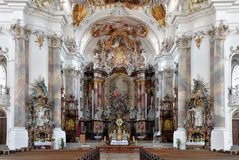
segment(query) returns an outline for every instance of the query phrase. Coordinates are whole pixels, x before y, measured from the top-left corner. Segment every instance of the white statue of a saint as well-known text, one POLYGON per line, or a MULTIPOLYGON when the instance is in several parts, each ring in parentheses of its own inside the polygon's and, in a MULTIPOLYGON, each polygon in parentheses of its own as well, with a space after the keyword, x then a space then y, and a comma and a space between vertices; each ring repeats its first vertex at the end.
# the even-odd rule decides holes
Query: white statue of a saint
POLYGON ((134 107, 130 107, 130 119, 135 119, 136 116, 135 109, 134 107))
POLYGON ((108 106, 104 109, 103 114, 106 119, 108 119, 110 115, 110 106, 108 106))
POLYGON ((47 117, 45 111, 46 113, 47 109, 41 106, 40 106, 36 108, 36 126, 43 126, 49 122, 49 118, 47 117))
POLYGON ((87 120, 90 119, 90 111, 88 107, 89 106, 87 106, 84 114, 86 115, 84 115, 87 120))
POLYGON ((199 127, 203 125, 203 108, 201 106, 197 106, 197 107, 191 109, 190 111, 193 111, 194 121, 194 125, 195 127, 199 127))
POLYGON ((94 65, 93 68, 95 69, 100 67, 99 56, 98 52, 97 54, 96 52, 95 55, 93 57, 93 61, 94 65))
POLYGON ((148 112, 147 118, 150 120, 154 120, 154 114, 153 107, 151 105, 150 108, 148 112))
POLYGON ((136 120, 139 121, 137 120, 142 120, 142 109, 140 105, 137 110, 136 120))
POLYGON ((97 107, 97 110, 94 116, 94 119, 97 120, 103 120, 101 118, 103 111, 101 108, 102 107, 97 107))

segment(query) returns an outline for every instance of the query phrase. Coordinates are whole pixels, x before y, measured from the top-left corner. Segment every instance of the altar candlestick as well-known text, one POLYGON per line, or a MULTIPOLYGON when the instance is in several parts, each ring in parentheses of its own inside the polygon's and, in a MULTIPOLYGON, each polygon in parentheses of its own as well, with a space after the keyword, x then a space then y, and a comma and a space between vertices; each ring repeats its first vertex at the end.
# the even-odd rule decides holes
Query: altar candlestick
POLYGON ((94 118, 94 90, 92 90, 92 121, 94 118))

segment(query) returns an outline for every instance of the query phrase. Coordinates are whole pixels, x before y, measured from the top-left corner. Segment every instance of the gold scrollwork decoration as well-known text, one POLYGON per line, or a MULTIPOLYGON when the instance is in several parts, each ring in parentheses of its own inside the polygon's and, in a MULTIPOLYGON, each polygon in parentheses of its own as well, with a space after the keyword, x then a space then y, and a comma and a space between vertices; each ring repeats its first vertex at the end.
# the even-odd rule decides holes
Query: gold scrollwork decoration
POLYGON ((45 40, 46 34, 45 36, 44 32, 43 32, 35 31, 37 32, 32 33, 36 35, 36 38, 35 43, 37 43, 39 47, 40 50, 43 46, 45 40))
POLYGON ((84 4, 76 4, 73 9, 73 26, 77 26, 76 27, 80 25, 80 24, 84 19, 87 15, 87 10, 84 4))
POLYGON ((158 4, 154 6, 153 6, 151 11, 152 15, 156 21, 161 25, 159 26, 165 26, 166 24, 165 18, 166 16, 166 12, 164 7, 163 4, 158 4))

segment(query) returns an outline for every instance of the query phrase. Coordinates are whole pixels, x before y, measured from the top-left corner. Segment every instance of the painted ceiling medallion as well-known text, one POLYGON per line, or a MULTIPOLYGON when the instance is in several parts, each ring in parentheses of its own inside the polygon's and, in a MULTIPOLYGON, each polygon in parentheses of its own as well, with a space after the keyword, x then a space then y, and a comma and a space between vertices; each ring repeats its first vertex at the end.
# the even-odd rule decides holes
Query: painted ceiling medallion
POLYGON ((166 24, 165 18, 166 14, 166 12, 164 6, 162 4, 158 4, 154 6, 153 6, 151 11, 152 15, 159 24, 161 26, 165 26, 166 24))
POLYGON ((80 24, 84 19, 87 15, 87 10, 85 5, 83 4, 76 4, 73 9, 73 26, 77 26, 76 27, 80 25, 80 24))

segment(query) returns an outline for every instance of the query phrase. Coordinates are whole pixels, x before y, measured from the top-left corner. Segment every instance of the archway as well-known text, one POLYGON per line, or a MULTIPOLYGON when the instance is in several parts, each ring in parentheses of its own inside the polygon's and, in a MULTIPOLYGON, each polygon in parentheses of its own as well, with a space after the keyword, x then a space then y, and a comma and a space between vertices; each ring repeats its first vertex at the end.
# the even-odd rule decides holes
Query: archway
POLYGON ((235 112, 233 116, 232 123, 232 131, 233 145, 239 145, 239 110, 235 112))
POLYGON ((6 113, 2 110, 0 110, 0 146, 2 144, 6 144, 6 140, 7 126, 7 118, 6 113))

